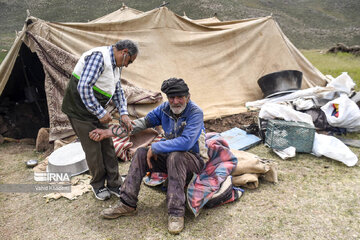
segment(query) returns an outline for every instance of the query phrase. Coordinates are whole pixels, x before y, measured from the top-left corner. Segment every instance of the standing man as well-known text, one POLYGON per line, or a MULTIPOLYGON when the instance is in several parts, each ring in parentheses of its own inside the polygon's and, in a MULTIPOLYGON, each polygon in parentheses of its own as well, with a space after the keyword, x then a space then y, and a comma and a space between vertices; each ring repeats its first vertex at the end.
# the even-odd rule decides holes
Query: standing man
MULTIPOLYGON (((162 172, 168 174, 167 200, 168 214, 168 229, 171 234, 177 234, 181 232, 184 226, 185 204, 185 194, 184 189, 187 178, 192 177, 193 173, 198 173, 204 168, 204 160, 207 160, 207 150, 205 146, 205 130, 203 120, 203 112, 195 103, 190 100, 189 88, 183 79, 175 78, 171 78, 164 81, 160 89, 167 95, 168 101, 159 106, 147 114, 145 118, 135 120, 134 132, 140 130, 161 125, 165 133, 166 140, 158 142, 152 144, 150 148, 139 148, 136 152, 132 160, 128 174, 121 189, 120 200, 118 204, 112 208, 104 209, 101 214, 104 218, 113 219, 122 216, 135 214, 141 182, 147 172, 162 172)), ((89 133, 89 137, 96 141, 113 136, 111 129, 97 129, 89 133)))
POLYGON ((111 137, 98 142, 94 141, 89 138, 89 132, 97 128, 108 128, 107 124, 112 120, 110 113, 105 110, 106 105, 112 100, 115 104, 121 116, 121 119, 131 131, 132 125, 127 110, 127 104, 123 90, 120 81, 122 67, 126 67, 136 59, 138 52, 138 48, 136 44, 129 40, 120 40, 115 45, 99 47, 89 50, 82 55, 75 67, 65 92, 62 106, 62 110, 68 117, 74 131, 79 138, 86 157, 87 164, 92 178, 90 183, 96 198, 100 200, 105 200, 110 198, 110 193, 119 197, 122 181, 118 169, 118 163, 113 145, 111 137))

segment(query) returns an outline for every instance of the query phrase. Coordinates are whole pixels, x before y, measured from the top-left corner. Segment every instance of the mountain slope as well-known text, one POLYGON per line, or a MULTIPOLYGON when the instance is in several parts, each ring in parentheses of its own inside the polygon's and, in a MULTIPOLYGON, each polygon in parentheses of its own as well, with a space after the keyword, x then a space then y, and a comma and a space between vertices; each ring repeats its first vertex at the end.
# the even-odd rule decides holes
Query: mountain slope
MULTIPOLYGON (((217 13, 218 18, 224 21, 272 15, 285 33, 298 48, 329 48, 339 41, 349 45, 360 44, 360 0, 354 0, 270 0, 201 0, 195 1, 186 0, 182 1, 171 1, 167 7, 181 16, 185 12, 187 16, 193 19, 206 18, 210 17, 217 13)), ((94 19, 121 8, 122 2, 114 0, 90 0, 86 1, 72 0, 0 0, 0 19, 1 23, 0 30, 0 48, 9 48, 15 36, 14 31, 21 29, 26 17, 26 9, 29 9, 32 15, 48 21, 60 21, 64 22, 77 21, 83 22, 94 19)), ((122 1, 128 6, 143 11, 147 11, 159 6, 163 1, 145 0, 126 0, 122 1)))

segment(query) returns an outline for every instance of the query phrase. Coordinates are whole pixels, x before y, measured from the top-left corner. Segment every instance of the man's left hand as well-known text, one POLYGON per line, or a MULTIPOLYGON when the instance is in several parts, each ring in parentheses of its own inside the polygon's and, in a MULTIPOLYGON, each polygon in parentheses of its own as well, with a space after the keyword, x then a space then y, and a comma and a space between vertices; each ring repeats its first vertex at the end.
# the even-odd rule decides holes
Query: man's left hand
POLYGON ((134 122, 130 119, 128 115, 121 115, 121 120, 126 126, 128 130, 128 134, 130 134, 132 132, 133 128, 133 126, 134 122))

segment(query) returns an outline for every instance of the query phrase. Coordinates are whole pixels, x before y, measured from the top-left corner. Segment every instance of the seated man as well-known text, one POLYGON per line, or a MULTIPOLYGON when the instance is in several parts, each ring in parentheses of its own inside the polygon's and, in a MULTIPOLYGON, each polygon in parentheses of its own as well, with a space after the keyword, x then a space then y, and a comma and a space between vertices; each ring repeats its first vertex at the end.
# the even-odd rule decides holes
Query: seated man
MULTIPOLYGON (((131 163, 128 174, 121 188, 120 195, 120 200, 118 204, 111 208, 105 209, 100 213, 104 218, 113 219, 122 216, 135 214, 141 182, 147 172, 162 172, 168 174, 167 200, 168 214, 168 229, 170 233, 177 234, 181 232, 184 226, 185 202, 185 194, 184 189, 187 177, 195 173, 199 173, 204 167, 204 162, 207 158, 207 151, 205 147, 205 132, 203 120, 203 112, 195 103, 191 101, 188 86, 182 79, 173 78, 164 81, 161 87, 161 91, 167 95, 168 101, 164 103, 148 113, 146 117, 136 120, 133 132, 161 125, 165 134, 166 140, 158 142, 152 144, 150 148, 139 148, 136 152, 131 163)), ((113 135, 111 130, 97 129, 89 133, 91 139, 98 141, 113 135)))

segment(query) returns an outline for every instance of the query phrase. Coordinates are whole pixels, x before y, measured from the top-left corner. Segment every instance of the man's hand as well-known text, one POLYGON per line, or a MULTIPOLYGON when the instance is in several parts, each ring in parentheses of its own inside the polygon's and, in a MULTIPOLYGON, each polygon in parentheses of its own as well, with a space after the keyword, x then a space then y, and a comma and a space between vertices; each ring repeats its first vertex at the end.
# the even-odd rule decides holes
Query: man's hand
POLYGON ((106 138, 112 137, 113 135, 110 129, 94 129, 93 131, 89 132, 89 138, 93 140, 94 141, 99 142, 106 138))
POLYGON ((100 123, 105 124, 106 124, 112 121, 112 118, 109 112, 107 112, 103 117, 99 119, 100 123))
POLYGON ((154 168, 153 167, 150 160, 152 158, 155 160, 157 160, 157 155, 152 153, 152 151, 151 146, 148 150, 147 155, 147 163, 150 169, 154 168))
POLYGON ((128 134, 130 134, 132 132, 133 128, 133 126, 134 122, 130 119, 128 115, 121 115, 121 120, 126 126, 128 130, 128 134))

